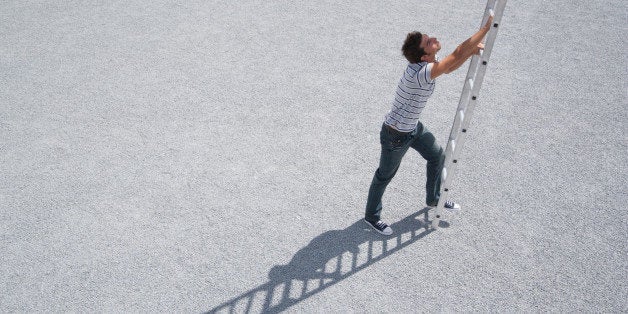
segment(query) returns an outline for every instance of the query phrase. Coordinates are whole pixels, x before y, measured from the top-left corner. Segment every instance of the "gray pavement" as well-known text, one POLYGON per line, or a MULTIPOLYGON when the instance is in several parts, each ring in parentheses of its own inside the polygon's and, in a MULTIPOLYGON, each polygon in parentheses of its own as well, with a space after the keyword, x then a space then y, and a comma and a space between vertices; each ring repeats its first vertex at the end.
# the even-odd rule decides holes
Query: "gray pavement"
MULTIPOLYGON (((439 37, 445 55, 478 28, 485 1, 344 2, 244 1, 129 1, 45 2, 3 1, 0 5, 0 293, 0 312, 363 312, 367 313, 458 312, 628 312, 628 289, 627 160, 627 5, 625 1, 510 1, 505 12, 451 195, 464 209, 445 229, 427 230, 423 198, 425 163, 416 153, 408 153, 385 196, 384 218, 396 232, 389 238, 372 233, 361 221, 368 187, 379 157, 378 131, 405 63, 399 49, 407 31, 419 30, 439 37)), ((466 72, 466 65, 452 75, 439 78, 436 89, 422 120, 445 145, 466 72)))

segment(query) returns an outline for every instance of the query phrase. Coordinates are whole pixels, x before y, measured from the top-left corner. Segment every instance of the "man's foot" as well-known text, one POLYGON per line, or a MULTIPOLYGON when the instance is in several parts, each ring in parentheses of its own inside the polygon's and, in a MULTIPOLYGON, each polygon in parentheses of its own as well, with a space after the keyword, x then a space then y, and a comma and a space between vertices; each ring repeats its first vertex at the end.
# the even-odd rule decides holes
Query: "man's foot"
MULTIPOLYGON (((456 203, 452 201, 446 201, 444 204, 444 208, 451 210, 460 210, 461 208, 460 204, 456 203)), ((427 205, 430 207, 437 207, 438 205, 438 203, 434 204, 427 205)))
POLYGON ((372 222, 365 219, 364 220, 365 222, 375 230, 381 234, 386 235, 390 235, 394 232, 393 231, 387 224, 380 220, 376 222, 372 222))
POLYGON ((455 203, 452 201, 446 201, 444 205, 444 208, 452 210, 460 210, 461 208, 460 204, 455 203))

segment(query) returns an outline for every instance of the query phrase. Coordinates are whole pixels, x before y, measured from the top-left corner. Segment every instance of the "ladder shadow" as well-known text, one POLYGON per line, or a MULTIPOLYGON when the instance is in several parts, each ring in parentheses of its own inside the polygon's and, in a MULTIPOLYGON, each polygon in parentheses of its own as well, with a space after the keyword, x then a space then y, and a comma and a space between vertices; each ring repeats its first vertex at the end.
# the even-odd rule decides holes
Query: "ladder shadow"
POLYGON ((421 239, 434 231, 429 226, 428 214, 429 206, 391 225, 394 231, 393 235, 385 237, 375 232, 361 219, 344 229, 327 231, 313 239, 308 245, 296 252, 288 264, 275 266, 268 272, 269 281, 213 308, 205 313, 278 313, 320 292, 421 239))

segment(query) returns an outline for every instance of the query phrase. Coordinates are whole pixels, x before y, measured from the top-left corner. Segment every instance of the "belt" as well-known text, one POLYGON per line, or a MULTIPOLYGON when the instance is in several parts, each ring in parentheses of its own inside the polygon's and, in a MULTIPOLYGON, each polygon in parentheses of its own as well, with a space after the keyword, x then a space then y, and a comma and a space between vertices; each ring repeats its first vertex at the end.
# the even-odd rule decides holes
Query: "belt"
POLYGON ((384 124, 384 126, 388 131, 390 133, 400 135, 406 135, 408 134, 412 132, 401 132, 397 130, 386 124, 384 124))

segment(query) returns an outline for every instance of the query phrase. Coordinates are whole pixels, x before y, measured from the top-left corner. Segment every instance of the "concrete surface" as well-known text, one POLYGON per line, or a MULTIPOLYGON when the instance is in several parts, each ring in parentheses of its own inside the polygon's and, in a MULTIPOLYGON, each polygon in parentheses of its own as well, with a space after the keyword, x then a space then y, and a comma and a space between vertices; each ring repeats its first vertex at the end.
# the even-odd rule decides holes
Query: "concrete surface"
MULTIPOLYGON (((0 5, 0 312, 363 312, 367 313, 460 312, 628 312, 627 187, 627 5, 625 1, 509 1, 504 16, 451 195, 465 207, 452 224, 433 233, 425 228, 424 160, 409 152, 385 195, 384 219, 396 230, 388 239, 370 231, 360 222, 379 152, 378 132, 405 64, 399 49, 407 31, 419 30, 439 37, 446 55, 478 28, 485 1, 217 1, 8 1, 0 5)), ((422 120, 444 145, 453 119, 467 66, 439 81, 422 120)))

